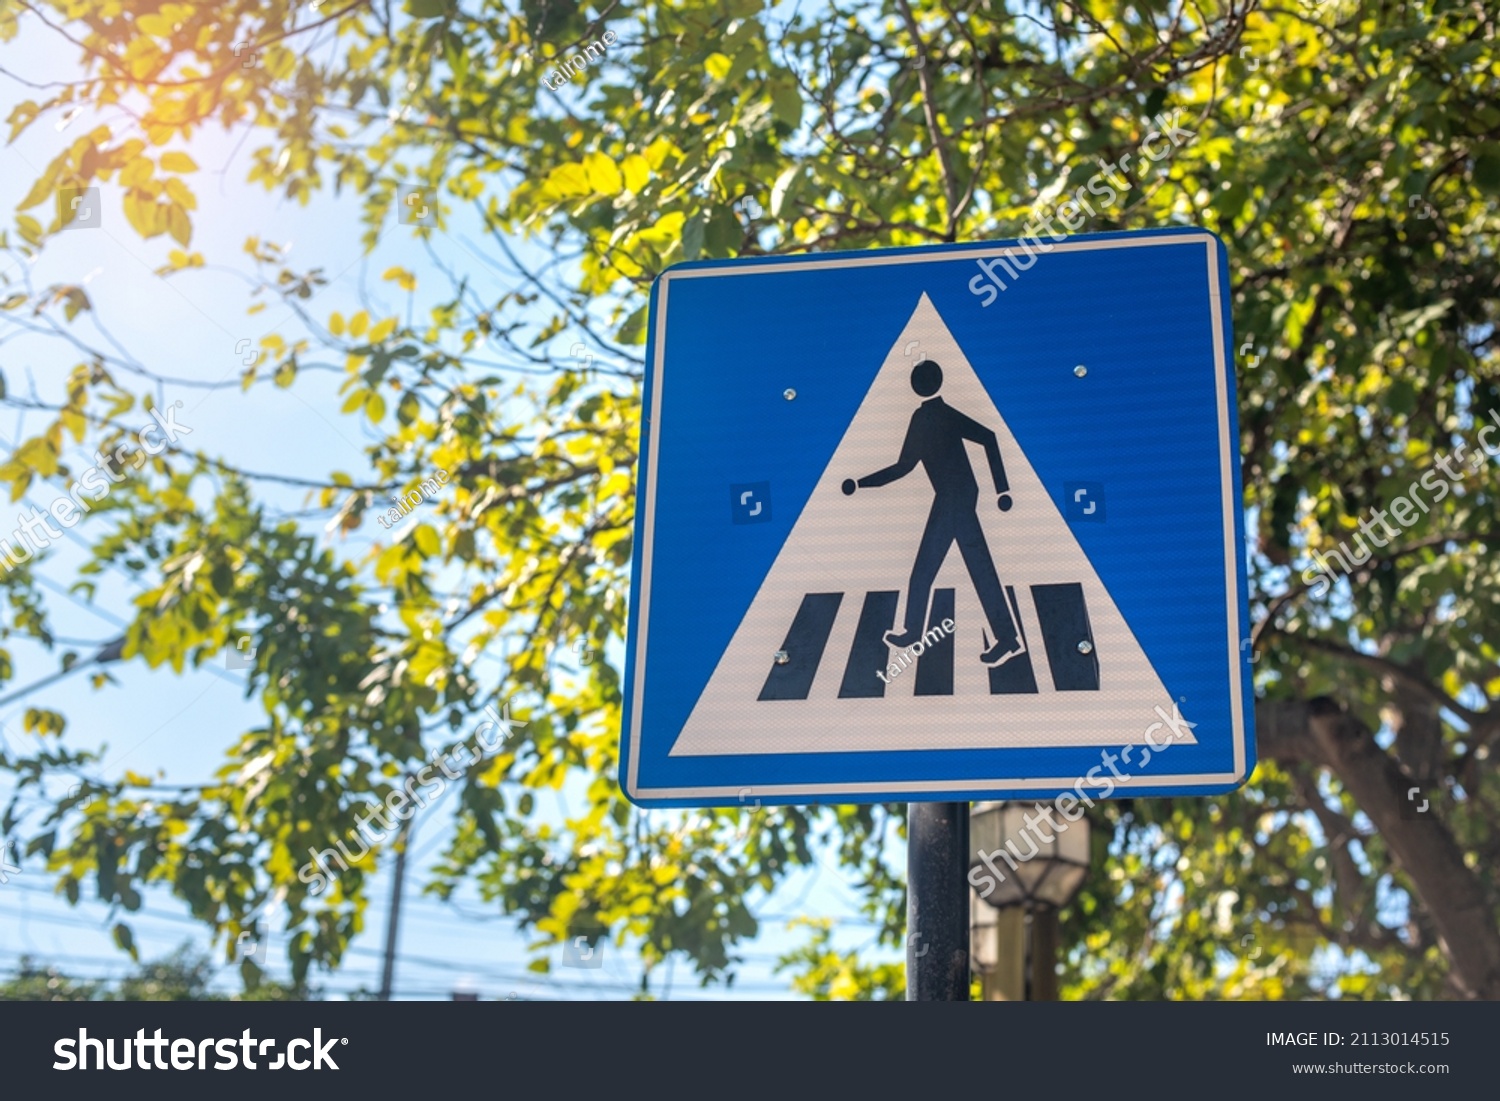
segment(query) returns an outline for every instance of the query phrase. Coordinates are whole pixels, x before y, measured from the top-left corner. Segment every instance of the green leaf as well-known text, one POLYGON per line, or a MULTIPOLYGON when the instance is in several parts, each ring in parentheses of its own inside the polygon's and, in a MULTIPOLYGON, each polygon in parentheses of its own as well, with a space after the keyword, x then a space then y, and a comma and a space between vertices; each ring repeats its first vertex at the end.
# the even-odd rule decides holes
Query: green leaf
POLYGON ((1479 147, 1474 160, 1473 179, 1482 190, 1492 194, 1500 192, 1500 143, 1486 143, 1479 147))
POLYGON ((645 328, 647 320, 647 306, 643 304, 634 311, 630 315, 617 331, 616 338, 619 343, 627 346, 645 343, 645 328))
POLYGON ((690 261, 696 260, 702 251, 704 236, 704 225, 701 217, 692 217, 685 222, 681 239, 683 259, 690 261))
POLYGON ((800 125, 803 107, 801 91, 792 82, 776 82, 771 87, 771 92, 773 116, 790 130, 794 130, 800 125))
POLYGON ((716 257, 730 256, 737 252, 743 240, 743 229, 732 208, 728 206, 720 206, 711 211, 708 216, 705 237, 705 244, 709 255, 716 257))

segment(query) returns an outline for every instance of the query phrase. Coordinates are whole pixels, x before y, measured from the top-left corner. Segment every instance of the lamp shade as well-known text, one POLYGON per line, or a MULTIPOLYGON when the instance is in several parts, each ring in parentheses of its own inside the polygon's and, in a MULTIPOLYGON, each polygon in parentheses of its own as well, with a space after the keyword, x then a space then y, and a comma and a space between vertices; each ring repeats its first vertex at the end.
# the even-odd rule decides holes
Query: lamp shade
POLYGON ((1089 864, 1089 823, 1081 816, 1071 823, 1050 803, 981 802, 972 807, 970 822, 970 869, 982 869, 980 874, 969 879, 981 900, 996 909, 1013 906, 1061 908, 1071 901, 1083 884, 1089 864))
POLYGON ((992 970, 999 961, 999 940, 995 933, 999 914, 996 909, 981 902, 976 892, 970 890, 970 965, 973 970, 982 973, 992 970))

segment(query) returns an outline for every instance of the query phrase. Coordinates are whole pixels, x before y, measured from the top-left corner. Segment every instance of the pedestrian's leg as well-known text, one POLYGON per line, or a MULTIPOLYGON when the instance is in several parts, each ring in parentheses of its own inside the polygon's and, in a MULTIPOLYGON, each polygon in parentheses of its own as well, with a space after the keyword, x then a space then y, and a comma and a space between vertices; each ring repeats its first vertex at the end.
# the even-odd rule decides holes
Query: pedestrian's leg
POLYGON ((997 575, 983 532, 976 514, 970 511, 957 517, 955 533, 959 548, 994 636, 999 653, 1006 653, 1019 646, 1019 633, 1010 606, 997 575))
POLYGON ((887 643, 901 647, 910 646, 920 639, 925 628, 933 583, 953 540, 951 515, 952 510, 942 498, 937 498, 932 506, 916 556, 910 578, 905 611, 905 629, 901 635, 887 634, 887 643))

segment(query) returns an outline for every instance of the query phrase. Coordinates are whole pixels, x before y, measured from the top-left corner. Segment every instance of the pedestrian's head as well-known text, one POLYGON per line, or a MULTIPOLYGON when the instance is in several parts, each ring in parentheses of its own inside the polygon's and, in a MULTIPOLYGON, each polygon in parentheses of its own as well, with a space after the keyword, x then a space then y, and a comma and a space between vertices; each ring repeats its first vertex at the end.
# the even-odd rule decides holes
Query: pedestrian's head
POLYGON ((914 391, 921 397, 930 397, 938 392, 942 384, 942 372, 940 367, 936 362, 929 360, 923 360, 914 366, 911 376, 911 384, 914 391))

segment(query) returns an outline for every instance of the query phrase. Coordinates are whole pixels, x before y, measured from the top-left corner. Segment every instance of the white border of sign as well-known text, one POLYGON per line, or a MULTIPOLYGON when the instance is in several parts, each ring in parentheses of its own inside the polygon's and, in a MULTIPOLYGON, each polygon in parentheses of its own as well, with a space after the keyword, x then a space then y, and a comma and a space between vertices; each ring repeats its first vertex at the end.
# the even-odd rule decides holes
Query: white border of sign
MULTIPOLYGON (((644 499, 638 617, 634 627, 635 661, 630 730, 622 730, 622 743, 629 748, 626 792, 632 799, 655 800, 725 798, 732 803, 748 789, 759 799, 802 796, 827 799, 832 786, 849 795, 909 796, 982 791, 1057 791, 1076 788, 1079 777, 964 779, 757 785, 752 790, 738 785, 643 789, 638 786, 651 591, 660 423, 659 415, 650 421, 650 460, 644 499)), ((1087 251, 1200 243, 1205 247, 1212 325, 1220 448, 1228 625, 1226 644, 1230 682, 1234 772, 1139 776, 1141 789, 1175 789, 1238 784, 1246 775, 1246 734, 1243 707, 1243 670, 1240 643, 1243 633, 1238 596, 1234 479, 1231 464, 1238 458, 1237 442, 1231 438, 1219 265, 1214 234, 1202 232, 1056 242, 1051 252, 1087 251)), ((739 268, 711 267, 668 270, 659 277, 652 383, 656 409, 662 406, 666 322, 670 285, 673 280, 774 274, 823 268, 898 265, 1011 256, 1024 252, 1017 245, 922 253, 883 253, 749 265, 739 268)))

